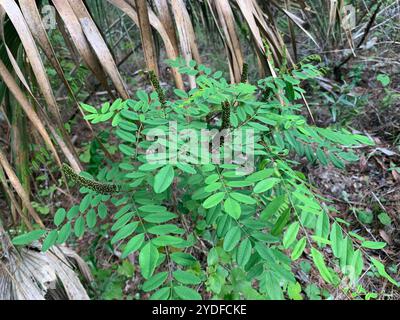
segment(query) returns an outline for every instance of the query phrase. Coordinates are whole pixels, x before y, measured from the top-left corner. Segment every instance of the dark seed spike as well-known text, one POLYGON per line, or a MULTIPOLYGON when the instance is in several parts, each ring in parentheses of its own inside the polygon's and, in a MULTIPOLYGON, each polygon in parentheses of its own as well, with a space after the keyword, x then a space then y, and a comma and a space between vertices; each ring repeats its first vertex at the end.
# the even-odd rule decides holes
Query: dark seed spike
POLYGON ((225 101, 222 105, 222 121, 221 130, 228 129, 230 126, 230 105, 228 101, 225 101))
POLYGON ((159 97, 160 102, 163 107, 165 107, 166 103, 165 93, 164 92, 161 87, 158 79, 154 71, 150 69, 149 74, 149 78, 151 83, 153 87, 157 93, 159 97))
POLYGON ((75 173, 71 167, 64 163, 62 167, 62 169, 64 173, 67 178, 84 187, 88 188, 101 194, 110 194, 115 193, 119 190, 115 184, 102 183, 85 178, 75 173))
POLYGON ((248 65, 247 63, 243 63, 241 78, 241 83, 246 83, 248 79, 248 65))

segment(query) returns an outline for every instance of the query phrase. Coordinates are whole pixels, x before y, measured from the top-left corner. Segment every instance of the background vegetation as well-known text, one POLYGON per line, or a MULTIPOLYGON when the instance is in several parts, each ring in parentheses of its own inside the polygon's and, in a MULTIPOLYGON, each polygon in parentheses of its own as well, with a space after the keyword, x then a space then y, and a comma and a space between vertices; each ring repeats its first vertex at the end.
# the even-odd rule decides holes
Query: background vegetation
MULTIPOLYGON (((213 90, 224 92, 234 88, 205 71, 222 71, 221 76, 233 84, 242 82, 244 64, 248 65, 248 87, 239 87, 246 94, 252 84, 265 95, 247 97, 254 104, 261 101, 301 107, 289 111, 307 121, 307 125, 355 135, 364 135, 374 142, 350 148, 354 155, 349 163, 328 159, 331 148, 328 136, 323 137, 322 146, 310 138, 306 142, 327 152, 308 157, 296 144, 282 146, 288 153, 287 162, 296 173, 301 172, 328 217, 328 232, 316 233, 312 244, 289 266, 294 280, 285 282, 266 266, 267 279, 259 280, 256 270, 249 276, 237 272, 235 279, 229 279, 226 270, 241 264, 233 256, 223 232, 214 240, 215 222, 198 223, 202 218, 185 215, 174 221, 174 225, 193 236, 193 243, 178 252, 192 255, 197 263, 168 261, 170 273, 179 269, 182 273, 169 280, 179 282, 180 288, 158 298, 187 296, 209 298, 371 299, 397 299, 399 278, 399 115, 399 34, 400 7, 398 1, 342 1, 170 0, 75 0, 61 1, 1 0, 0 93, 0 229, 3 255, 10 250, 19 250, 26 241, 14 241, 17 249, 4 238, 22 236, 33 230, 47 229, 49 233, 36 233, 31 240, 42 236, 50 245, 58 240, 51 231, 62 225, 61 216, 73 207, 86 206, 87 193, 62 172, 62 164, 67 163, 76 174, 82 171, 99 180, 115 182, 120 178, 105 179, 103 169, 112 169, 113 163, 122 164, 129 151, 121 149, 112 128, 115 114, 107 115, 109 109, 122 110, 130 100, 135 101, 137 92, 144 92, 149 101, 160 101, 160 92, 149 79, 148 70, 153 70, 171 107, 171 117, 174 104, 188 97, 184 93, 199 86, 197 69, 184 70, 183 64, 195 66, 215 81, 213 90), (363 252, 364 262, 355 285, 343 283, 345 274, 335 248, 331 247, 337 234, 341 244, 350 241, 363 252), (234 288, 222 293, 217 287, 227 283, 234 288), (92 106, 103 116, 88 118, 92 106), (302 78, 294 72, 309 71, 302 78), (177 64, 164 61, 184 59, 177 64), (332 273, 338 274, 338 282, 332 277, 332 273), (215 253, 217 262, 210 261, 215 253), (348 17, 354 12, 355 21, 348 17)), ((162 265, 158 278, 144 274, 137 253, 123 254, 124 244, 117 243, 115 221, 124 214, 115 209, 102 221, 86 221, 92 229, 83 234, 76 226, 66 244, 84 258, 93 276, 85 286, 90 297, 105 299, 148 299, 155 284, 165 277, 162 265)), ((306 235, 292 220, 284 222, 279 234, 284 242, 276 248, 289 255, 306 235)), ((262 254, 254 245, 243 241, 239 247, 262 254)), ((175 195, 182 203, 187 201, 175 190, 175 195)), ((191 106, 201 108, 201 101, 195 100, 191 106)), ((276 210, 275 225, 283 212, 276 210)), ((347 144, 340 136, 333 143, 347 144)), ((218 122, 221 110, 213 108, 218 122)), ((157 199, 159 205, 165 205, 165 199, 157 199)), ((3 269, 8 268, 9 261, 1 264, 3 269)), ((256 217, 264 206, 257 206, 256 217)), ((285 114, 274 109, 273 114, 285 114)))

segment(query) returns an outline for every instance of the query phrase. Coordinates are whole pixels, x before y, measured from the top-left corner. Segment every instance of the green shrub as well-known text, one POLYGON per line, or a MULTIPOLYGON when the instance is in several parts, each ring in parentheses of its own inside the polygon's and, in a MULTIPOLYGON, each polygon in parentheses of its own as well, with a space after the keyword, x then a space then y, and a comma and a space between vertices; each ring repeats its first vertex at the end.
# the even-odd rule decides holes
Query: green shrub
MULTIPOLYGON (((300 83, 319 75, 319 70, 309 64, 302 65, 300 69, 288 71, 275 78, 270 77, 260 80, 256 86, 248 83, 230 84, 224 79, 221 72, 212 73, 210 69, 193 61, 188 65, 179 60, 168 62, 183 74, 196 77, 197 88, 186 92, 174 89, 177 99, 167 100, 153 75, 152 83, 157 90, 149 95, 144 91, 136 92, 137 99, 104 104, 101 108, 82 104, 87 114, 85 118, 93 123, 111 122, 110 137, 119 150, 119 162, 104 158, 104 166, 94 178, 87 173, 78 176, 66 165, 65 172, 71 180, 81 185, 82 201, 68 210, 62 208, 57 211, 54 221, 57 228, 50 232, 44 240, 44 250, 57 243, 64 243, 72 234, 79 238, 88 230, 96 233, 96 224, 112 221, 109 230, 112 245, 121 252, 121 259, 137 252, 139 269, 143 280, 141 289, 155 299, 197 299, 208 297, 224 299, 301 299, 303 287, 297 280, 292 268, 294 261, 309 257, 326 283, 340 287, 341 279, 347 277, 355 284, 362 273, 364 264, 370 261, 377 267, 379 273, 395 283, 378 260, 369 257, 361 247, 382 249, 382 244, 366 241, 354 232, 346 233, 343 220, 332 218, 329 213, 330 208, 320 202, 321 198, 308 183, 304 174, 295 169, 303 157, 310 162, 345 168, 345 162, 358 160, 351 147, 372 142, 364 136, 309 125, 304 117, 300 115, 301 105, 296 103, 303 92, 300 83), (197 130, 199 147, 204 136, 200 130, 213 129, 217 133, 224 129, 221 146, 215 149, 210 142, 205 141, 203 151, 227 156, 232 149, 243 156, 235 158, 231 163, 201 162, 188 146, 191 142, 180 136, 185 129, 197 130), (229 133, 252 132, 244 143, 231 144, 229 133), (159 149, 163 151, 151 154, 145 151, 159 149), (172 138, 175 129, 180 138, 172 138), (331 253, 328 264, 324 255, 331 253), (171 123, 176 127, 171 131, 171 123)), ((23 244, 43 236, 42 232, 15 237, 17 244, 23 244)))

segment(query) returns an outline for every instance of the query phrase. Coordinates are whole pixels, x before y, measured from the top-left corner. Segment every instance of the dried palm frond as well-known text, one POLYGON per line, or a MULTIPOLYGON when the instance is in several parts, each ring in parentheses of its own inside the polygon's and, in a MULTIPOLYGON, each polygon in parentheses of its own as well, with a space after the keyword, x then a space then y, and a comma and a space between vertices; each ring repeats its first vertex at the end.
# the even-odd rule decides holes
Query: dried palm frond
POLYGON ((235 24, 233 12, 228 0, 217 0, 213 2, 208 1, 211 11, 218 27, 220 29, 221 37, 226 41, 224 41, 227 52, 232 82, 239 82, 241 78, 242 68, 244 61, 240 41, 235 29, 235 24))
POLYGON ((130 0, 132 4, 135 3, 137 9, 139 24, 139 28, 141 36, 143 47, 143 51, 146 62, 148 69, 154 71, 158 76, 158 70, 156 54, 149 18, 147 0, 130 0))
MULTIPOLYGON (((201 63, 201 61, 198 49, 195 38, 194 30, 187 10, 185 4, 183 0, 171 0, 171 5, 179 38, 181 48, 181 52, 188 64, 190 60, 195 60, 196 62, 201 63)), ((189 76, 190 87, 194 88, 196 85, 194 76, 189 76)))
POLYGON ((168 4, 168 0, 154 0, 154 2, 160 22, 164 25, 164 27, 170 39, 172 44, 176 51, 176 55, 179 55, 179 50, 177 38, 170 8, 168 4))
POLYGON ((75 271, 75 265, 79 268, 81 273, 87 280, 92 281, 91 275, 87 266, 81 258, 71 250, 65 247, 59 246, 55 246, 46 252, 41 252, 41 245, 37 242, 29 246, 18 250, 11 244, 7 235, 0 225, 0 241, 2 248, 0 251, 0 300, 89 300, 89 296, 79 279, 75 271))
MULTIPOLYGON (((151 25, 159 34, 162 39, 165 46, 166 54, 168 58, 173 60, 178 58, 178 54, 179 50, 174 43, 169 33, 160 20, 152 10, 148 7, 149 20, 151 25)), ((106 0, 111 4, 123 12, 138 26, 140 25, 138 15, 136 11, 135 7, 123 0, 106 0)), ((176 87, 182 89, 184 88, 183 81, 181 76, 175 68, 172 71, 174 78, 176 87)))
MULTIPOLYGON (((11 184, 21 199, 25 208, 26 208, 31 216, 40 226, 44 228, 44 226, 39 216, 36 212, 29 200, 29 195, 27 194, 20 181, 11 167, 4 152, 0 149, 0 165, 4 170, 9 179, 11 184)), ((2 183, 6 183, 4 178, 2 183)))

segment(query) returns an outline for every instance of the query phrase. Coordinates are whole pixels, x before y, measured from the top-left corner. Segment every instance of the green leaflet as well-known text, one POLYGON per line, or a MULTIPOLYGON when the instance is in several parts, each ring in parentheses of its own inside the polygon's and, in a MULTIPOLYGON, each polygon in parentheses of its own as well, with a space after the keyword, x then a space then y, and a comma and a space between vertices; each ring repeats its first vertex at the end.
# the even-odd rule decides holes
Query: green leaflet
POLYGON ((58 245, 59 244, 63 244, 67 240, 71 233, 71 224, 72 223, 68 222, 60 229, 57 240, 58 245))
POLYGON ((197 172, 191 165, 183 163, 178 162, 176 165, 177 167, 178 168, 183 171, 190 174, 196 174, 197 172))
POLYGON ((134 148, 124 144, 119 144, 119 150, 124 154, 128 156, 133 157, 135 154, 135 150, 134 148))
POLYGON ((121 228, 114 236, 111 240, 111 244, 115 244, 115 243, 128 237, 134 232, 137 227, 139 223, 140 222, 135 221, 135 222, 130 223, 121 228))
POLYGON ((276 178, 268 178, 270 179, 263 180, 257 183, 253 189, 254 193, 262 193, 267 191, 273 188, 280 180, 276 178))
POLYGON ((74 229, 75 236, 79 238, 83 236, 85 229, 85 221, 83 217, 81 216, 79 216, 75 222, 74 229))
POLYGON ((294 247, 291 255, 291 259, 294 261, 298 259, 302 254, 306 246, 306 237, 302 237, 296 244, 294 247))
POLYGON ((150 298, 150 300, 166 300, 170 297, 171 291, 172 290, 168 287, 164 287, 156 291, 150 298))
POLYGON ((229 230, 225 236, 224 240, 223 245, 224 250, 228 252, 233 250, 237 245, 239 242, 241 238, 241 231, 239 227, 235 227, 230 230, 229 230))
POLYGON ((234 199, 241 203, 246 204, 252 205, 257 203, 257 201, 251 197, 242 193, 236 192, 229 193, 231 194, 229 195, 234 199))
POLYGON ((193 289, 183 286, 176 286, 172 289, 174 289, 174 291, 178 297, 184 300, 202 300, 200 294, 196 291, 193 289))
POLYGON ((130 239, 129 241, 126 245, 122 254, 122 258, 126 258, 127 256, 140 248, 144 242, 145 236, 142 232, 141 234, 139 234, 130 239))
POLYGON ((193 285, 198 284, 201 282, 201 279, 197 276, 193 274, 194 273, 187 271, 177 270, 173 272, 173 277, 179 282, 183 284, 189 285, 193 285))
POLYGON ((163 225, 159 225, 148 228, 147 231, 152 234, 159 235, 164 235, 169 233, 180 234, 181 234, 185 231, 174 224, 165 224, 163 225))
POLYGON ((156 205, 145 205, 138 208, 138 209, 143 212, 150 213, 155 213, 166 212, 166 208, 164 206, 156 205))
POLYGON ((80 204, 79 207, 79 212, 82 213, 83 213, 89 208, 92 198, 90 194, 87 194, 83 199, 80 204))
POLYGON ((253 173, 247 177, 246 178, 245 180, 252 183, 257 182, 261 180, 265 179, 269 177, 274 173, 273 169, 269 168, 271 169, 264 169, 253 173))
POLYGON ((343 235, 341 227, 335 222, 334 222, 331 230, 330 237, 332 250, 334 254, 336 257, 340 257, 342 248, 343 235))
POLYGON ((89 210, 86 216, 86 219, 87 225, 89 228, 90 229, 94 228, 97 222, 97 216, 95 211, 93 208, 89 210))
POLYGON ((107 215, 107 207, 102 203, 101 203, 98 208, 98 214, 101 219, 105 219, 107 215))
POLYGON ((274 226, 271 231, 271 234, 275 236, 279 235, 282 231, 288 222, 290 218, 290 209, 287 209, 282 213, 276 222, 274 226))
POLYGON ((170 186, 173 181, 174 177, 174 170, 172 166, 171 165, 167 165, 161 169, 160 170, 156 175, 154 181, 154 191, 157 193, 161 193, 165 191, 170 186))
POLYGON ((179 97, 185 99, 187 99, 188 98, 188 94, 184 91, 179 89, 174 89, 174 93, 179 97))
POLYGON ((155 246, 178 246, 184 242, 184 239, 175 236, 167 235, 162 235, 155 238, 153 238, 152 241, 155 246))
POLYGON ((288 227, 283 238, 283 244, 285 249, 289 248, 294 241, 295 241, 300 228, 299 222, 294 222, 288 227))
POLYGON ((56 226, 60 226, 64 220, 66 216, 66 210, 63 208, 61 208, 57 210, 54 217, 54 223, 56 226))
MULTIPOLYGON (((116 131, 116 135, 120 138, 126 142, 130 142, 132 143, 136 141, 136 136, 133 134, 129 132, 119 129, 117 130, 116 131)), ((134 153, 130 154, 128 155, 133 155, 134 153)))
POLYGON ((247 238, 243 240, 238 247, 236 254, 236 262, 237 262, 239 266, 244 267, 250 259, 252 252, 252 246, 251 241, 247 238))
POLYGON ((268 247, 264 245, 259 242, 257 242, 254 247, 255 249, 261 257, 263 259, 270 262, 275 260, 272 250, 268 247))
POLYGON ((226 213, 227 213, 233 218, 237 220, 240 217, 241 213, 241 207, 239 203, 235 200, 229 197, 224 201, 224 209, 226 213))
MULTIPOLYGON (((324 239, 328 239, 330 228, 329 218, 325 211, 318 216, 316 228, 315 233, 318 237, 320 237, 324 239)), ((318 244, 321 245, 321 243, 318 244)))
POLYGON ((376 267, 379 274, 393 284, 398 287, 400 286, 400 284, 395 280, 386 272, 385 267, 382 263, 374 258, 370 257, 371 261, 375 267, 376 267))
POLYGON ((139 264, 141 269, 141 273, 142 275, 145 279, 149 279, 152 275, 153 274, 156 267, 159 256, 159 253, 156 247, 150 242, 148 242, 141 250, 139 256, 139 264))
POLYGON ((225 197, 225 193, 223 192, 219 192, 207 198, 203 203, 203 207, 207 209, 214 207, 220 203, 224 198, 225 197))
POLYGON ((386 245, 386 243, 384 242, 366 241, 364 241, 361 243, 361 247, 362 246, 369 249, 383 249, 386 245))
POLYGON ((319 271, 322 277, 326 282, 331 283, 333 282, 333 279, 331 274, 324 261, 323 255, 316 249, 315 248, 311 248, 311 255, 313 259, 314 263, 319 271))
POLYGON ((260 215, 260 219, 265 221, 267 220, 273 215, 284 205, 286 201, 286 197, 284 196, 278 196, 271 201, 261 213, 260 215))
POLYGON ((76 206, 73 206, 68 210, 67 215, 67 219, 71 221, 73 219, 79 214, 79 206, 75 205, 76 206))
POLYGON ((42 252, 46 252, 49 248, 55 244, 58 236, 58 234, 57 230, 52 230, 47 236, 43 242, 42 248, 42 252))
POLYGON ((212 174, 210 175, 206 178, 204 182, 207 184, 211 184, 219 180, 219 178, 220 178, 218 174, 212 174))
POLYGON ((35 230, 30 232, 14 237, 11 242, 15 245, 26 245, 31 243, 41 238, 46 232, 45 230, 35 230))
POLYGON ((349 274, 354 277, 354 281, 358 280, 363 270, 364 264, 361 251, 360 250, 356 250, 354 253, 351 261, 350 264, 353 268, 353 274, 349 274))
POLYGON ((187 253, 179 252, 175 252, 171 254, 171 257, 174 262, 180 265, 187 267, 192 266, 195 262, 196 264, 196 259, 191 255, 187 253))
POLYGON ((127 224, 131 219, 134 215, 134 213, 132 212, 128 212, 118 219, 111 228, 111 231, 116 231, 118 230, 127 224))
POLYGON ((337 157, 336 156, 334 153, 330 153, 329 156, 329 158, 334 166, 340 169, 344 169, 345 168, 345 164, 337 157))
POLYGON ((229 181, 225 183, 228 187, 239 188, 251 186, 254 183, 250 181, 229 181))
POLYGON ((283 300, 284 298, 283 294, 282 289, 279 283, 272 272, 268 271, 265 275, 265 282, 266 290, 267 294, 271 301, 272 300, 283 300))
POLYGON ((316 153, 317 159, 322 163, 320 164, 327 165, 328 165, 328 159, 326 157, 324 152, 319 148, 316 149, 316 153))
POLYGON ((379 74, 376 79, 385 87, 386 86, 390 83, 390 77, 386 74, 379 74))
POLYGON ((97 109, 92 106, 89 105, 84 103, 80 103, 80 105, 82 108, 83 109, 88 112, 90 113, 94 113, 96 114, 98 113, 97 109))
POLYGON ((168 276, 168 272, 162 272, 154 275, 143 283, 142 290, 146 292, 152 291, 156 289, 164 283, 168 276))
POLYGON ((213 183, 209 185, 208 185, 203 189, 207 192, 214 192, 221 189, 223 185, 221 182, 217 182, 213 183))
POLYGON ((163 212, 159 213, 152 213, 145 216, 143 218, 146 222, 155 223, 163 223, 173 219, 177 217, 177 215, 173 213, 167 212, 163 212))

